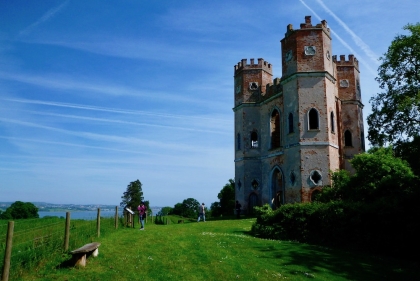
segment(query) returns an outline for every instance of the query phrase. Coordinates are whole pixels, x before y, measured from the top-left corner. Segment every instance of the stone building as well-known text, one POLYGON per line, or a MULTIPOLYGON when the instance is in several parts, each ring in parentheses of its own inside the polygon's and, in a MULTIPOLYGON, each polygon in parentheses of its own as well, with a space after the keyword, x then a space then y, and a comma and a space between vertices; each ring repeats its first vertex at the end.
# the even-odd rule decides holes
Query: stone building
POLYGON ((352 170, 348 161, 356 154, 364 151, 364 132, 358 60, 350 54, 347 60, 344 55, 332 56, 331 34, 325 20, 318 24, 312 25, 310 16, 306 16, 299 29, 294 30, 291 24, 287 25, 287 30, 281 42, 282 77, 273 79, 272 74, 272 65, 260 58, 256 61, 251 58, 249 63, 243 58, 234 68, 234 105, 235 143, 235 197, 242 205, 245 212, 252 210, 253 206, 269 203, 275 208, 285 203, 308 202, 323 186, 331 184, 330 171, 341 169, 352 170))

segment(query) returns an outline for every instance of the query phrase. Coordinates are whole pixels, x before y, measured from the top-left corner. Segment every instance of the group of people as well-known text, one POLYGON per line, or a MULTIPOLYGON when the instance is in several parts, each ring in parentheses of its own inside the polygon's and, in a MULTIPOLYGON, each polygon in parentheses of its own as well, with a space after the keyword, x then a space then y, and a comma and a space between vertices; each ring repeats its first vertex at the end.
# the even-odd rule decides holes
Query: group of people
MULTIPOLYGON (((144 221, 146 217, 147 212, 147 208, 144 203, 145 202, 141 202, 137 209, 138 209, 139 219, 140 226, 140 230, 144 230, 144 221)), ((205 221, 205 205, 203 202, 199 207, 198 211, 198 215, 197 222, 200 222, 198 221, 203 220, 204 223, 205 221)), ((238 218, 240 218, 241 209, 241 205, 238 200, 236 200, 235 209, 237 217, 238 218)))

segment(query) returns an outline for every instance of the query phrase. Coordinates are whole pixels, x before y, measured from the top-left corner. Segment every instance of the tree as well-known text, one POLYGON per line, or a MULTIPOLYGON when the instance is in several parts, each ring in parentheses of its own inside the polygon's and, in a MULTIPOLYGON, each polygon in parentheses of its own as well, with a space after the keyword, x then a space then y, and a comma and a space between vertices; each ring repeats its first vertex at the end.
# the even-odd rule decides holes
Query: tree
POLYGON ((219 201, 220 199, 220 213, 223 215, 232 215, 234 214, 235 202, 235 182, 233 179, 229 179, 229 183, 225 184, 225 185, 219 193, 218 196, 219 201))
MULTIPOLYGON (((142 185, 140 181, 137 179, 138 180, 132 182, 128 185, 126 190, 121 197, 122 201, 121 200, 120 206, 124 208, 127 207, 131 208, 132 210, 136 210, 137 206, 144 200, 142 189, 142 185)), ((150 207, 146 205, 148 208, 150 207)))
POLYGON ((192 198, 189 198, 182 201, 184 202, 175 204, 175 205, 172 212, 173 214, 183 216, 183 217, 194 218, 197 216, 197 211, 200 204, 196 199, 192 198))
POLYGON ((378 77, 375 79, 379 82, 380 88, 385 91, 371 98, 372 110, 372 114, 368 116, 367 121, 369 126, 368 135, 369 141, 374 145, 396 144, 412 137, 417 136, 420 129, 420 23, 415 24, 407 24, 403 29, 409 31, 410 35, 399 35, 395 37, 387 51, 380 59, 382 62, 378 70, 378 77))
POLYGON ((160 211, 159 211, 157 215, 164 216, 169 215, 172 211, 173 213, 173 208, 168 206, 164 207, 162 207, 160 211))
POLYGON ((22 219, 35 218, 39 218, 38 212, 38 208, 33 204, 29 202, 26 202, 16 201, 7 208, 5 212, 1 213, 1 219, 22 219))
POLYGON ((419 162, 420 156, 420 135, 416 136, 414 136, 412 141, 406 141, 398 143, 395 147, 395 155, 408 162, 411 168, 414 173, 415 174, 420 177, 420 160, 419 162))
POLYGON ((352 175, 345 171, 334 172, 332 176, 333 183, 332 188, 324 188, 316 201, 326 202, 338 200, 362 202, 369 203, 380 200, 384 201, 395 202, 412 194, 419 188, 416 183, 416 178, 407 162, 394 156, 394 152, 392 147, 374 147, 367 152, 355 156, 351 163, 356 172, 352 175))

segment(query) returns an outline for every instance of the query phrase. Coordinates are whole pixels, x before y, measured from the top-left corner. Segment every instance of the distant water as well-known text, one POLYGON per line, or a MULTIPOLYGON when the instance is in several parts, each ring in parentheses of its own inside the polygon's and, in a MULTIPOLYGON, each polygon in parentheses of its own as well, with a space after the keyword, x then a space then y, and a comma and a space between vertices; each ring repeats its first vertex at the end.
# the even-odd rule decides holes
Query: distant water
MULTIPOLYGON (((96 220, 97 215, 97 211, 70 211, 70 218, 73 219, 96 220)), ((48 216, 62 217, 64 218, 66 217, 66 213, 65 211, 61 211, 57 212, 53 211, 49 212, 50 211, 39 211, 38 213, 40 218, 42 218, 48 216)), ((115 210, 111 211, 102 211, 101 209, 100 216, 103 217, 114 217, 115 214, 115 210)), ((119 211, 119 216, 121 216, 123 211, 119 211)))
MULTIPOLYGON (((97 215, 97 211, 95 210, 93 211, 70 211, 70 218, 73 219, 94 220, 96 220, 97 215)), ((42 218, 48 216, 62 217, 65 218, 66 216, 66 211, 61 211, 57 212, 53 211, 49 212, 50 211, 38 211, 39 217, 42 218)), ((105 211, 106 210, 101 210, 100 215, 102 217, 114 217, 115 213, 115 210, 111 210, 105 211)), ((152 208, 153 215, 156 215, 160 210, 160 208, 152 208)), ((122 216, 122 209, 119 208, 119 216, 122 216)))

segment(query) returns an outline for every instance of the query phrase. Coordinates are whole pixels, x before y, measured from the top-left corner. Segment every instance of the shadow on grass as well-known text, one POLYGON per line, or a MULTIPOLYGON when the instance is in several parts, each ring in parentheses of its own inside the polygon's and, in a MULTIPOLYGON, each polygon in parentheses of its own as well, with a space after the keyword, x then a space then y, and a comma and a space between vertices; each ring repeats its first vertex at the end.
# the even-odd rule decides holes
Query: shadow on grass
MULTIPOLYGON (((295 243, 291 251, 287 250, 287 246, 284 246, 280 249, 277 247, 262 248, 256 249, 264 253, 263 258, 274 259, 280 259, 282 266, 281 271, 291 275, 304 275, 310 278, 316 278, 317 274, 322 274, 326 272, 345 279, 356 280, 414 280, 419 277, 417 273, 415 276, 415 270, 418 266, 414 263, 408 264, 407 262, 360 253, 333 249, 314 245, 295 243)), ((287 243, 293 243, 295 242, 284 242, 287 243)))

